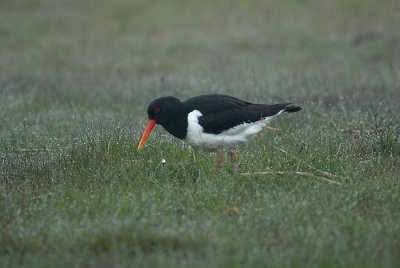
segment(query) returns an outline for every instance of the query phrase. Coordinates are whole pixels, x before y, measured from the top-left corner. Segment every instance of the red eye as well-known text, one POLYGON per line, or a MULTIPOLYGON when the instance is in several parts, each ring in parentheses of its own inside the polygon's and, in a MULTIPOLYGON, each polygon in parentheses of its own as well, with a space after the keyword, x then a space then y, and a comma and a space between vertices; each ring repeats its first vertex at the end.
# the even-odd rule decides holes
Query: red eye
POLYGON ((156 108, 153 110, 154 114, 158 114, 160 112, 160 108, 156 108))

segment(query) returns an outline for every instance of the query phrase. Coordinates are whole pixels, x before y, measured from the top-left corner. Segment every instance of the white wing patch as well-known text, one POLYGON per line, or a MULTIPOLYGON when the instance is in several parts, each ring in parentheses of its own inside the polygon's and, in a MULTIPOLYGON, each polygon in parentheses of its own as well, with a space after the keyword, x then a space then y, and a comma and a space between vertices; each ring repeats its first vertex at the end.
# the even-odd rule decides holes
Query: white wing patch
POLYGON ((188 114, 188 125, 186 138, 186 142, 193 147, 201 149, 205 151, 210 151, 227 152, 233 149, 237 146, 247 141, 247 139, 261 131, 274 117, 282 113, 283 110, 278 113, 274 116, 266 117, 262 120, 252 123, 244 123, 226 131, 224 131, 217 135, 209 133, 204 133, 203 127, 199 124, 198 120, 202 115, 201 111, 195 110, 188 114))

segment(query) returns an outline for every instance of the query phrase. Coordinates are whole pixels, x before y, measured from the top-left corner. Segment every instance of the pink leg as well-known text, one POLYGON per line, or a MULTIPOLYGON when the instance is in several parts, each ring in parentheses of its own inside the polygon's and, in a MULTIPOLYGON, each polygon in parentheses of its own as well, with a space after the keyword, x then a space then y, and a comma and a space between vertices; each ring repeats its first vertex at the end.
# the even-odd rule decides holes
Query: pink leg
POLYGON ((229 153, 228 151, 228 155, 230 159, 230 161, 231 161, 233 165, 234 171, 236 171, 238 167, 238 161, 239 159, 235 151, 230 151, 229 153))
POLYGON ((220 167, 223 160, 223 154, 219 152, 218 151, 216 157, 215 170, 218 170, 220 167))

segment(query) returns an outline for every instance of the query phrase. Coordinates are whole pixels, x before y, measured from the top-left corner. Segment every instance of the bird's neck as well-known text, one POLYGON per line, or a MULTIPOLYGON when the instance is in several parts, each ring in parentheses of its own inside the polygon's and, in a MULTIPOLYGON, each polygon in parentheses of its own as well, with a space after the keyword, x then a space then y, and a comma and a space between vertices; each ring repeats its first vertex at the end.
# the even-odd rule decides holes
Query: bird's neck
POLYGON ((184 139, 186 136, 188 123, 187 120, 187 115, 183 114, 184 115, 180 115, 174 118, 169 122, 167 124, 163 125, 164 129, 177 138, 182 139, 184 139))

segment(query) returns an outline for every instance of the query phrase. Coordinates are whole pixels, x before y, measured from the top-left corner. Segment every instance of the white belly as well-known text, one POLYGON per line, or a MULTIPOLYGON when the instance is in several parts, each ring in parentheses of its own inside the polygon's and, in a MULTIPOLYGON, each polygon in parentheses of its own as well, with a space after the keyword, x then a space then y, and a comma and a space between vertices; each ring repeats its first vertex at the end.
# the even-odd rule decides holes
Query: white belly
POLYGON ((216 134, 204 133, 203 127, 199 124, 198 120, 202 115, 201 111, 195 110, 188 114, 188 124, 187 133, 185 141, 190 145, 195 148, 201 149, 205 151, 210 151, 227 152, 232 150, 240 144, 245 142, 252 136, 259 132, 271 121, 274 116, 265 118, 257 122, 251 123, 244 123, 226 131, 222 132, 216 136, 216 134))

